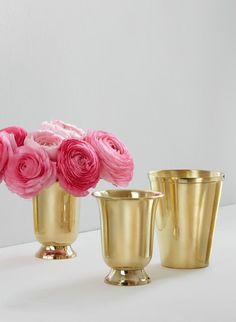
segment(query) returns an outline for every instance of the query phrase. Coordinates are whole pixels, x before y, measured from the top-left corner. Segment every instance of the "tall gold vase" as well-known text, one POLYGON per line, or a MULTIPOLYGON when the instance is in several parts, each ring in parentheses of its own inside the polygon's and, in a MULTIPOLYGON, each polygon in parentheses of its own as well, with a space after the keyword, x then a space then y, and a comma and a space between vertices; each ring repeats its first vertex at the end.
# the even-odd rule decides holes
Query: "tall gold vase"
POLYGON ((104 260, 108 266, 112 268, 110 272, 105 278, 105 282, 110 284, 127 286, 142 285, 149 283, 150 279, 144 269, 151 259, 153 250, 153 239, 157 205, 158 201, 162 194, 151 192, 135 190, 106 190, 108 191, 96 192, 93 195, 98 198, 101 217, 102 248, 104 260))
POLYGON ((77 203, 78 199, 62 189, 58 182, 56 182, 48 188, 44 190, 37 195, 33 199, 34 229, 36 238, 42 245, 41 249, 36 253, 36 257, 46 259, 66 259, 76 257, 76 252, 72 249, 71 244, 76 240, 78 233, 79 215, 79 211, 77 203))
POLYGON ((199 268, 208 266, 217 213, 219 205, 224 174, 219 172, 199 170, 164 170, 162 171, 153 171, 149 172, 149 177, 152 189, 162 191, 165 195, 160 202, 158 210, 157 218, 158 238, 161 261, 162 265, 173 268, 199 268))

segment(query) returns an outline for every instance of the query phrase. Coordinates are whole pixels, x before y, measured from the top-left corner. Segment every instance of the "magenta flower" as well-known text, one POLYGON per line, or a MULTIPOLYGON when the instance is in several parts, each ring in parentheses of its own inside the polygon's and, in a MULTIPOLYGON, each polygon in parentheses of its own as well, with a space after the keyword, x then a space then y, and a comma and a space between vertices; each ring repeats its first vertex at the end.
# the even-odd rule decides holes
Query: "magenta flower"
POLYGON ((22 146, 27 135, 27 131, 24 129, 20 127, 16 126, 10 126, 12 127, 7 127, 3 129, 0 130, 0 132, 5 132, 11 134, 13 134, 16 142, 17 146, 22 146))
POLYGON ((74 138, 69 139, 65 139, 60 146, 58 152, 57 160, 58 172, 58 178, 61 185, 64 189, 75 196, 86 196, 89 192, 88 190, 93 187, 95 187, 100 177, 100 165, 98 157, 95 151, 92 146, 88 143, 82 140, 74 138))
POLYGON ((6 132, 2 132, 1 130, 0 135, 0 182, 1 182, 4 176, 8 163, 9 159, 13 154, 13 152, 16 148, 17 147, 16 144, 13 133, 12 135, 6 132))
POLYGON ((35 196, 42 190, 50 185, 56 181, 57 174, 56 173, 56 163, 51 161, 50 160, 48 154, 44 150, 40 148, 36 149, 29 146, 21 146, 16 149, 14 153, 10 158, 5 173, 4 179, 9 189, 10 190, 24 198, 30 198, 35 196))

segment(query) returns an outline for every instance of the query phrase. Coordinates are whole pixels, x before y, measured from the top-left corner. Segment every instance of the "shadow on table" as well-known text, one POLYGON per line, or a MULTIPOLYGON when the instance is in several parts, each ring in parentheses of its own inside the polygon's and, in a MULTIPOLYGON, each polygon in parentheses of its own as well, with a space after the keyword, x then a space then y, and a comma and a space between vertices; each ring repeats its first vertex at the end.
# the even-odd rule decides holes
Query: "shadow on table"
POLYGON ((150 264, 146 269, 147 273, 150 275, 152 282, 162 283, 163 281, 171 279, 176 279, 184 277, 182 276, 187 276, 195 274, 198 270, 199 273, 199 270, 205 270, 208 268, 196 269, 176 269, 164 267, 159 264, 150 264))
POLYGON ((80 280, 76 279, 67 283, 63 280, 61 284, 53 285, 48 284, 40 287, 41 288, 28 290, 10 297, 5 302, 5 308, 12 310, 30 312, 41 310, 55 310, 59 311, 71 308, 75 308, 82 311, 94 309, 97 307, 105 309, 106 306, 115 301, 120 300, 123 298, 129 298, 133 292, 122 287, 111 286, 104 283, 102 276, 94 276, 89 279, 80 280))
MULTIPOLYGON (((89 278, 86 276, 84 280, 82 276, 69 277, 67 282, 63 277, 62 281, 51 282, 47 279, 47 283, 36 288, 32 288, 9 297, 5 303, 6 308, 15 311, 33 312, 41 310, 50 311, 58 311, 71 310, 75 309, 81 312, 86 312, 86 314, 92 314, 98 309, 105 312, 109 306, 114 306, 121 305, 127 301, 134 303, 142 296, 147 296, 149 288, 153 291, 158 286, 173 279, 177 279, 194 274, 197 270, 182 270, 166 268, 156 264, 151 264, 146 269, 153 282, 149 285, 134 287, 123 287, 107 285, 103 281, 104 276, 100 275, 94 275, 89 278)), ((32 277, 37 279, 37 276, 32 277)))

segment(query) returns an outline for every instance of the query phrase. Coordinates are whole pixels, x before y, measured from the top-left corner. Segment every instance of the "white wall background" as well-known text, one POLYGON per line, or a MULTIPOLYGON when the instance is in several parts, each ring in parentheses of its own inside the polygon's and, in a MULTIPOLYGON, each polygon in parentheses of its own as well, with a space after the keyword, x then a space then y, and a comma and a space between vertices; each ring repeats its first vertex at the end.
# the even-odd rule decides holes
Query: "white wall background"
MULTIPOLYGON (((150 187, 146 174, 149 169, 176 168, 198 168, 222 170, 227 174, 222 199, 222 205, 236 203, 236 161, 235 150, 236 136, 235 123, 236 111, 236 2, 227 0, 186 0, 182 1, 150 0, 73 0, 64 1, 58 0, 0 0, 0 128, 11 124, 20 125, 30 130, 36 129, 43 120, 60 119, 77 125, 83 128, 96 128, 112 131, 125 141, 135 159, 136 169, 132 186, 142 188, 150 187)), ((12 194, 2 185, 0 189, 0 246, 34 240, 33 232, 31 202, 12 194)), ((96 201, 91 197, 82 200, 81 219, 81 231, 99 227, 99 217, 96 201)), ((106 182, 97 188, 111 187, 106 182)))

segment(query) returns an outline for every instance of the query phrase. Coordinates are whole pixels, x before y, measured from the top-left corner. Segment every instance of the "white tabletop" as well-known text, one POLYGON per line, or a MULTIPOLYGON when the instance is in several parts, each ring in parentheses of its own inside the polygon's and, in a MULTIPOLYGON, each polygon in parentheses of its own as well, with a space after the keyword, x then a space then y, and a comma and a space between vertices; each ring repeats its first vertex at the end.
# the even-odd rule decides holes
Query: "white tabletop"
POLYGON ((4 248, 0 249, 0 322, 12 321, 37 322, 79 321, 83 322, 90 321, 140 321, 203 322, 220 321, 225 322, 236 321, 236 205, 222 208, 220 210, 214 242, 211 264, 208 268, 192 270, 176 270, 161 267, 156 244, 153 259, 146 269, 152 279, 152 283, 146 286, 130 287, 121 287, 108 285, 102 282, 109 269, 103 262, 100 243, 100 231, 81 233, 74 247, 78 253, 77 259, 58 261, 47 261, 34 258, 34 254, 39 247, 39 243, 33 243, 4 248))

